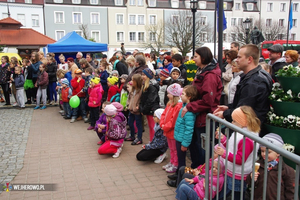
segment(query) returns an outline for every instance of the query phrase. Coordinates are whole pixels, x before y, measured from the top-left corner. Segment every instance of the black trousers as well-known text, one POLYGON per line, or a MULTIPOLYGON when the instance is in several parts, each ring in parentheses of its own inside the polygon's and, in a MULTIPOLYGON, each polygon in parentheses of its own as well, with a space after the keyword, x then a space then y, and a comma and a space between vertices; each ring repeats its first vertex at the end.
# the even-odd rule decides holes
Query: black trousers
POLYGON ((101 108, 97 107, 90 107, 90 116, 91 126, 92 126, 94 127, 96 122, 99 118, 100 111, 99 109, 101 108))
POLYGON ((142 161, 154 160, 155 159, 163 153, 158 149, 150 149, 148 150, 144 149, 140 151, 136 156, 137 160, 142 161))
POLYGON ((9 89, 9 84, 7 83, 3 84, 1 84, 1 85, 4 95, 6 103, 6 104, 10 104, 9 89))
POLYGON ((187 166, 183 166, 181 167, 180 167, 178 171, 178 175, 176 185, 178 186, 182 180, 186 178, 192 179, 196 176, 191 175, 193 174, 185 173, 185 167, 187 166))

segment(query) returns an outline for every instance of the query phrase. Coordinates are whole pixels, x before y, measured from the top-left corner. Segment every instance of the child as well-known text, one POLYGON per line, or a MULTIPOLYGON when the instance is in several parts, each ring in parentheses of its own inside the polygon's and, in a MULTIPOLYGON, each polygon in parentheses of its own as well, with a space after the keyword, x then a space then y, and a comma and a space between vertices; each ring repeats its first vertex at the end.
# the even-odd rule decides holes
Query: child
POLYGON ((123 74, 120 78, 120 84, 118 92, 119 93, 122 95, 123 92, 124 94, 125 90, 124 88, 123 90, 123 87, 128 77, 128 75, 127 74, 123 74))
POLYGON ((100 140, 100 141, 96 144, 101 145, 105 142, 106 124, 107 125, 106 115, 104 111, 104 108, 108 105, 112 103, 108 101, 104 101, 106 102, 103 102, 102 107, 102 111, 103 113, 100 117, 96 122, 94 130, 95 130, 100 140))
POLYGON ((86 94, 83 91, 83 90, 85 83, 84 79, 82 77, 82 72, 80 69, 76 69, 74 73, 75 73, 75 77, 71 80, 71 85, 73 89, 72 92, 72 96, 76 95, 79 97, 80 101, 80 105, 76 108, 73 109, 72 119, 71 119, 70 123, 74 123, 76 119, 78 112, 80 111, 85 123, 88 122, 88 118, 86 116, 85 102, 85 98, 86 94))
POLYGON ((32 72, 33 70, 31 65, 28 59, 23 59, 22 61, 22 65, 24 69, 24 75, 25 79, 24 88, 26 93, 27 101, 25 104, 30 104, 32 103, 31 99, 33 98, 34 86, 32 79, 32 72))
MULTIPOLYGON (((215 150, 217 154, 221 156, 225 159, 228 154, 227 169, 227 194, 231 194, 231 191, 234 190, 234 195, 235 199, 240 199, 241 184, 252 171, 253 155, 257 152, 253 152, 254 144, 252 140, 248 138, 245 138, 244 171, 244 177, 241 177, 242 167, 243 143, 243 135, 237 132, 234 132, 229 139, 226 145, 226 136, 221 133, 220 141, 226 147, 227 144, 228 148, 228 153, 225 148, 219 147, 215 150), (236 159, 235 170, 235 174, 233 174, 233 166, 234 154, 236 159), (235 189, 232 185, 233 177, 235 177, 235 189), (236 135, 236 145, 234 142, 236 135), (234 153, 234 147, 237 150, 234 153)), ((258 136, 260 129, 260 121, 251 107, 247 106, 242 106, 235 109, 232 114, 233 124, 239 127, 249 131, 258 136)), ((216 139, 219 139, 219 135, 218 130, 216 134, 216 139)), ((246 183, 244 183, 244 187, 243 192, 246 188, 246 183)))
POLYGON ((93 69, 90 67, 86 68, 85 69, 83 78, 85 81, 85 85, 83 89, 83 93, 84 92, 86 93, 86 97, 88 97, 89 93, 88 95, 88 90, 90 87, 91 79, 93 78, 92 73, 93 73, 93 69))
POLYGON ((233 101, 237 87, 238 83, 239 84, 241 77, 240 75, 244 74, 242 73, 244 72, 237 67, 236 59, 235 59, 231 62, 232 68, 233 76, 231 80, 228 85, 228 104, 229 104, 233 103, 233 101))
MULTIPOLYGON (((154 128, 155 134, 153 139, 149 144, 143 145, 142 149, 136 156, 137 160, 142 161, 152 160, 156 158, 160 155, 165 153, 166 152, 168 148, 167 139, 164 135, 162 130, 159 125, 161 116, 164 110, 165 109, 158 109, 154 112, 154 116, 153 117, 155 122, 155 126, 154 128)), ((156 160, 153 162, 157 163, 156 160)))
POLYGON ((165 96, 167 88, 171 79, 169 73, 168 69, 165 69, 161 70, 161 71, 159 75, 160 81, 159 83, 160 87, 158 94, 159 94, 160 102, 160 107, 165 108, 165 96))
MULTIPOLYGON (((279 154, 272 150, 268 148, 268 156, 266 159, 266 147, 261 145, 260 146, 261 154, 262 158, 256 162, 260 164, 258 171, 259 172, 255 172, 254 179, 255 183, 254 184, 255 187, 254 192, 254 199, 263 199, 263 193, 264 171, 265 161, 268 162, 267 176, 266 195, 266 199, 277 199, 277 190, 274 188, 277 188, 277 184, 281 184, 281 188, 280 199, 294 199, 295 181, 295 171, 289 166, 285 164, 283 160, 282 166, 281 183, 278 183, 278 177, 279 169, 278 171, 279 154)), ((279 135, 272 133, 264 135, 263 139, 268 141, 273 144, 281 148, 283 147, 284 143, 282 139, 279 135)), ((251 186, 252 172, 247 178, 247 182, 249 186, 251 186)))
POLYGON ((125 117, 119 113, 118 113, 116 108, 112 105, 107 105, 104 109, 105 115, 106 113, 107 123, 107 129, 105 142, 98 150, 99 155, 104 154, 115 154, 111 157, 115 158, 118 158, 122 150, 123 144, 124 139, 127 133, 126 127, 127 121, 125 117))
MULTIPOLYGON (((117 85, 116 85, 118 82, 118 78, 114 76, 107 78, 107 84, 109 88, 108 90, 107 101, 111 101, 111 98, 117 94, 119 89, 117 85)), ((112 100, 115 101, 115 99, 112 100)))
POLYGON ((90 86, 88 90, 89 98, 88 105, 90 109, 90 117, 91 125, 86 129, 89 130, 93 130, 95 126, 96 120, 99 118, 101 101, 102 99, 103 90, 101 84, 99 84, 100 82, 100 78, 95 77, 91 79, 90 86))
POLYGON ((113 70, 111 74, 111 76, 119 78, 119 74, 117 70, 113 70))
POLYGON ((21 72, 21 67, 15 67, 15 75, 16 75, 14 79, 14 81, 16 89, 16 99, 18 104, 21 109, 23 109, 25 108, 24 91, 24 84, 25 82, 23 74, 21 72))
POLYGON ((142 75, 143 83, 141 99, 140 101, 139 108, 142 115, 146 115, 148 123, 150 135, 150 141, 153 139, 154 135, 154 126, 155 124, 153 118, 153 114, 155 110, 159 108, 159 98, 158 93, 159 87, 155 79, 153 79, 154 75, 152 70, 148 68, 147 68, 142 71, 142 75))
MULTIPOLYGON (((196 176, 192 179, 186 178, 182 180, 178 187, 176 191, 176 199, 182 200, 195 199, 205 199, 205 176, 204 178, 205 172, 200 175, 201 176, 196 176)), ((208 199, 213 199, 217 193, 221 191, 223 187, 224 181, 224 172, 225 168, 224 164, 222 160, 215 159, 213 162, 210 162, 209 181, 209 190, 208 188, 209 194, 209 196, 212 190, 212 196, 208 199), (213 172, 213 181, 211 184, 211 169, 213 172), (219 179, 219 191, 217 191, 217 187, 218 181, 219 179), (219 171, 218 168, 218 162, 220 165, 219 171), (219 177, 218 175, 219 172, 219 177)))
POLYGON ((108 87, 107 83, 107 79, 109 76, 109 75, 107 71, 107 67, 110 65, 106 62, 101 62, 99 67, 101 72, 100 73, 99 75, 101 84, 103 88, 104 92, 103 98, 102 101, 104 102, 107 98, 108 87))
POLYGON ((128 105, 129 115, 129 122, 128 122, 130 129, 130 137, 126 138, 125 141, 134 141, 130 144, 135 145, 142 144, 142 137, 143 131, 142 116, 139 107, 140 102, 142 93, 142 82, 143 84, 142 76, 139 74, 134 74, 132 77, 132 81, 127 84, 128 87, 132 87, 131 93, 129 88, 129 98, 128 96, 129 101, 128 105), (134 122, 136 122, 136 126, 138 130, 137 138, 135 138, 135 131, 134 122))
POLYGON ((16 90, 15 83, 13 80, 14 80, 16 76, 15 71, 15 67, 17 66, 16 63, 11 60, 11 62, 9 66, 10 72, 11 72, 10 79, 9 84, 10 82, 11 94, 14 96, 15 102, 14 104, 13 102, 13 106, 17 106, 16 90))
POLYGON ((47 63, 48 62, 44 61, 40 63, 39 70, 37 80, 35 84, 35 87, 38 87, 37 91, 36 100, 36 107, 34 108, 35 110, 41 108, 39 109, 46 109, 47 93, 47 86, 49 81, 47 72, 45 70, 47 63), (40 108, 40 100, 40 99, 42 95, 43 107, 40 108))
POLYGON ((61 82, 62 86, 60 87, 58 91, 61 95, 62 100, 63 104, 63 108, 65 113, 64 118, 67 119, 71 119, 71 108, 69 104, 69 101, 72 95, 72 89, 70 88, 68 80, 65 78, 61 80, 61 82))
POLYGON ((173 67, 175 67, 179 68, 182 79, 184 80, 183 85, 187 85, 188 84, 187 79, 187 69, 186 65, 185 65, 181 62, 183 62, 183 57, 179 54, 174 54, 172 57, 172 61, 173 67))
POLYGON ((182 87, 184 83, 184 80, 181 76, 181 72, 179 68, 177 67, 173 67, 171 71, 170 72, 171 79, 171 83, 177 83, 181 85, 182 87))
POLYGON ((178 165, 178 161, 176 147, 176 142, 174 138, 174 130, 177 117, 182 106, 182 103, 179 103, 179 98, 183 90, 179 84, 175 83, 171 85, 170 85, 167 89, 169 101, 161 117, 161 120, 160 125, 163 131, 164 131, 164 135, 167 137, 169 149, 170 149, 170 154, 171 158, 169 163, 162 168, 168 173, 172 173, 176 172, 178 165))

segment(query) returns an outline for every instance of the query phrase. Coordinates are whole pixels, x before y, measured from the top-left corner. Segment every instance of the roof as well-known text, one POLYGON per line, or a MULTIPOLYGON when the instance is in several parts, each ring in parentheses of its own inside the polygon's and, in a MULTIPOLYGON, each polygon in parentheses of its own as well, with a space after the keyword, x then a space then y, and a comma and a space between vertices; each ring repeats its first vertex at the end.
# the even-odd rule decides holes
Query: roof
POLYGON ((0 24, 13 25, 19 25, 23 26, 20 22, 10 17, 8 17, 0 20, 0 24))

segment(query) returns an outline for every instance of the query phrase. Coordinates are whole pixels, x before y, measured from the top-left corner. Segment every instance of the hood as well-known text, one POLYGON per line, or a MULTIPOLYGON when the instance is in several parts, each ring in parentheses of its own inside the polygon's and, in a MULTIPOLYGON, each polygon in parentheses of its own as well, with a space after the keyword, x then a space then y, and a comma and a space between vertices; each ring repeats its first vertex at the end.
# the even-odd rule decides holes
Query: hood
POLYGON ((152 84, 159 92, 159 87, 158 83, 155 79, 151 79, 150 82, 151 86, 152 84))
MULTIPOLYGON (((286 62, 285 58, 282 57, 280 58, 273 63, 273 66, 275 63, 279 63, 286 62)), ((268 64, 272 65, 270 60, 268 64)))
POLYGON ((126 118, 122 112, 118 112, 116 116, 113 118, 119 122, 122 122, 126 120, 126 118))
POLYGON ((187 66, 184 64, 182 64, 179 68, 180 70, 183 69, 187 70, 187 66))
POLYGON ((173 67, 170 72, 170 73, 169 73, 171 77, 171 74, 174 70, 180 71, 179 72, 179 77, 181 77, 181 72, 179 68, 177 67, 173 67))

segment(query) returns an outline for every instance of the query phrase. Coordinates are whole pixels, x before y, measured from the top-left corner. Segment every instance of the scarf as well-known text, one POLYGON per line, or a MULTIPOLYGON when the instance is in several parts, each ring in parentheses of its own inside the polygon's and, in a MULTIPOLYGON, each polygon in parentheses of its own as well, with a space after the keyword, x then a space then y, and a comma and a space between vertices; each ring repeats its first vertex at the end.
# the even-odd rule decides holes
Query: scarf
POLYGON ((269 167, 267 168, 269 172, 271 170, 278 164, 279 161, 279 158, 276 158, 278 159, 268 162, 267 166, 269 167))

